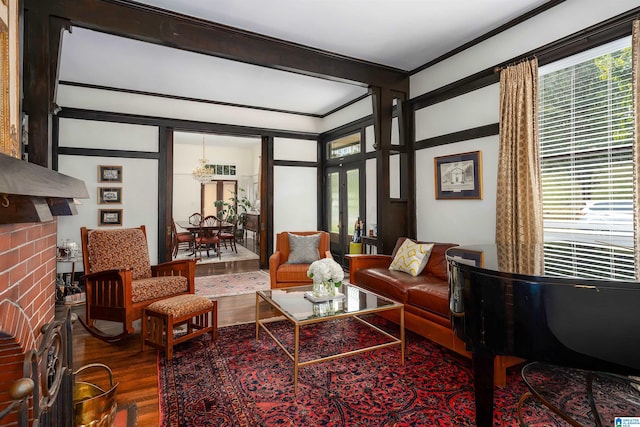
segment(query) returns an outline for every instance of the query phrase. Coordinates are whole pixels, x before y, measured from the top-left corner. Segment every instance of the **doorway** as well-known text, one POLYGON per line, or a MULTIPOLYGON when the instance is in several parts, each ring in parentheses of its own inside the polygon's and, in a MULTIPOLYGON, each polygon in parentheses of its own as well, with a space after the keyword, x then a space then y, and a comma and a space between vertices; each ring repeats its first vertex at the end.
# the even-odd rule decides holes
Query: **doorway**
POLYGON ((360 163, 345 164, 326 168, 327 221, 330 238, 330 248, 335 260, 342 265, 347 265, 345 255, 349 253, 349 245, 351 241, 355 224, 360 216, 362 202, 361 197, 361 171, 360 163))
POLYGON ((204 184, 201 189, 202 192, 201 197, 201 211, 204 217, 212 215, 218 217, 220 213, 225 207, 220 204, 216 205, 216 201, 220 200, 227 203, 233 207, 233 215, 237 212, 236 194, 238 193, 238 182, 235 180, 214 180, 204 184))

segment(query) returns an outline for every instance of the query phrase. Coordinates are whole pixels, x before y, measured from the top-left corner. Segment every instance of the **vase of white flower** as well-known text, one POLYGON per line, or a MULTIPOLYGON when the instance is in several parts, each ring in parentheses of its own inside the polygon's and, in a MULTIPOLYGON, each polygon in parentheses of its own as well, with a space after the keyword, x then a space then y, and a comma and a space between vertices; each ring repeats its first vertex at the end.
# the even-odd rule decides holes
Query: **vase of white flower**
POLYGON ((307 272, 307 276, 313 279, 313 296, 320 298, 327 297, 336 295, 337 288, 341 286, 344 277, 344 273, 341 266, 331 258, 325 258, 313 262, 310 266, 307 272))

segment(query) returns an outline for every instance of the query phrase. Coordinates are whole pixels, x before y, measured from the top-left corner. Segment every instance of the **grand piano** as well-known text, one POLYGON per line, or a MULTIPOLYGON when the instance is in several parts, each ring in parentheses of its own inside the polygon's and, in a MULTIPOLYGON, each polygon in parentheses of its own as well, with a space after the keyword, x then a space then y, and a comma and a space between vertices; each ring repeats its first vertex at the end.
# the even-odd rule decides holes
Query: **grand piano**
POLYGON ((602 278, 559 277, 550 271, 545 274, 545 245, 518 246, 489 244, 451 248, 446 254, 450 270, 450 307, 454 333, 463 340, 472 354, 476 408, 476 423, 478 427, 491 426, 493 421, 493 360, 496 355, 513 355, 524 359, 573 368, 627 375, 640 375, 640 283, 633 280, 614 280, 602 278))

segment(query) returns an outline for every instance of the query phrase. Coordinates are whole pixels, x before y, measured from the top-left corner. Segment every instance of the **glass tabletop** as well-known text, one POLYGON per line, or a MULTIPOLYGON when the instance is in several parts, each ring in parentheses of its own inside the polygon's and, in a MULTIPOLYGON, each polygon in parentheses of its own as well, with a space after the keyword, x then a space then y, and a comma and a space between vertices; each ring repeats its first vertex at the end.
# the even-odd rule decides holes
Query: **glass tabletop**
POLYGON ((329 301, 315 303, 305 298, 305 292, 312 291, 312 285, 287 288, 256 291, 260 296, 286 315, 297 322, 311 321, 346 316, 350 316, 389 309, 396 308, 403 305, 350 284, 344 284, 337 290, 345 296, 329 301))

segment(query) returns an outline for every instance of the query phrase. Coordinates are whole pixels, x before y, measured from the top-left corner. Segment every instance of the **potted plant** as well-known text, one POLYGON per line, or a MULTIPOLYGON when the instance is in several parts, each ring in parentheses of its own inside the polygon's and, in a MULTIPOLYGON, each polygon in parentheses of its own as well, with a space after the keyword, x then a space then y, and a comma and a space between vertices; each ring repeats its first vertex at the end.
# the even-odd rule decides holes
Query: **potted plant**
MULTIPOLYGON (((232 223, 237 219, 238 226, 241 227, 244 223, 244 216, 243 214, 253 209, 253 205, 246 195, 245 189, 239 188, 237 192, 233 192, 231 197, 227 200, 217 200, 213 203, 219 210, 217 216, 220 219, 226 222, 232 223)), ((239 228, 236 231, 236 238, 239 239, 243 237, 243 230, 239 228)))

